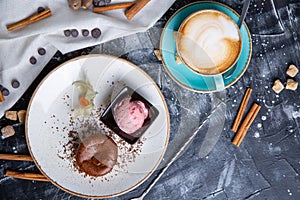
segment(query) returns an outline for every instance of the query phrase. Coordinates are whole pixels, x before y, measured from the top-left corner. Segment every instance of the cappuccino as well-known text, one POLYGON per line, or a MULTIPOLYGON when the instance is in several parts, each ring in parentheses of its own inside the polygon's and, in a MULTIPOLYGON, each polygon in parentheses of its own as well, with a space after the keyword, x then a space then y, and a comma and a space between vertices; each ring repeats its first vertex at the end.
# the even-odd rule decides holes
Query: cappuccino
POLYGON ((192 70, 203 75, 215 75, 224 73, 232 67, 238 59, 241 51, 242 43, 240 32, 238 27, 234 21, 228 16, 221 12, 214 10, 202 10, 191 15, 183 22, 178 31, 177 40, 177 51, 183 62, 192 70))

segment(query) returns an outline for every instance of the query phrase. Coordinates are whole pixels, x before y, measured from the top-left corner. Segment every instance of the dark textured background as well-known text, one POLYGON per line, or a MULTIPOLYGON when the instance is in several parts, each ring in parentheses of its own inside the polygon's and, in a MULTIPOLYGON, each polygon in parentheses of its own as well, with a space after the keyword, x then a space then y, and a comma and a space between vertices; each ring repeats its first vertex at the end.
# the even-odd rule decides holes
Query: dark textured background
MULTIPOLYGON (((226 89, 226 122, 219 141, 211 153, 204 160, 198 157, 200 137, 197 137, 187 151, 168 170, 146 197, 146 199, 277 199, 300 199, 300 124, 300 90, 292 91, 285 90, 277 96, 271 89, 274 80, 279 77, 285 84, 287 77, 285 72, 289 64, 293 63, 300 67, 300 2, 296 0, 292 1, 280 0, 256 0, 251 2, 246 21, 251 31, 253 43, 253 52, 250 65, 243 77, 234 85, 226 89), (263 107, 239 149, 230 143, 234 135, 230 130, 231 125, 246 87, 254 88, 250 101, 256 101, 263 107)), ((120 56, 142 67, 158 83, 164 94, 171 114, 171 138, 179 133, 178 126, 182 122, 180 113, 187 109, 180 101, 181 96, 195 96, 200 101, 195 101, 203 112, 205 102, 209 102, 210 94, 198 94, 182 89, 168 77, 153 53, 153 49, 158 47, 160 34, 157 29, 162 28, 175 11, 192 1, 176 1, 176 2, 156 24, 153 28, 145 32, 122 38, 92 47, 83 49, 63 55, 58 52, 48 64, 27 91, 11 110, 26 109, 32 94, 36 87, 43 77, 60 64, 74 57, 91 53, 102 53, 120 56), (135 45, 135 50, 130 51, 129 45, 135 45), (159 66, 160 70, 152 69, 159 66)), ((20 180, 5 177, 5 170, 10 169, 22 171, 38 171, 33 163, 17 161, 0 161, 0 199, 82 199, 71 195, 57 188, 50 183, 20 180)), ((13 123, 17 135, 6 139, 0 139, 0 153, 13 153, 28 154, 25 138, 24 125, 7 120, 3 117, 0 121, 0 128, 13 123)), ((157 172, 152 177, 135 190, 113 199, 129 199, 142 193, 153 178, 157 172)), ((240 13, 243 1, 235 0, 230 1, 218 1, 228 5, 240 13)), ((295 81, 300 81, 300 75, 295 76, 295 81)))

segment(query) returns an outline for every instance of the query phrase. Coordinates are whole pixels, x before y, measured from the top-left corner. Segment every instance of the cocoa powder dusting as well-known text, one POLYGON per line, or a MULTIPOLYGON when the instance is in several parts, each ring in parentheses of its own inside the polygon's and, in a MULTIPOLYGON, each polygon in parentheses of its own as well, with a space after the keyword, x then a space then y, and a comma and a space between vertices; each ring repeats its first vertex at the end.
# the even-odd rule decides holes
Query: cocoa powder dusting
MULTIPOLYGON (((89 117, 80 117, 73 119, 73 108, 68 115, 69 118, 68 125, 51 127, 55 133, 65 134, 67 138, 67 142, 64 144, 62 144, 63 152, 58 152, 59 158, 69 161, 76 171, 81 174, 85 177, 89 177, 92 179, 100 178, 102 182, 103 181, 108 181, 113 178, 117 176, 119 171, 128 172, 127 167, 128 164, 134 162, 136 158, 140 155, 143 144, 143 140, 140 140, 133 145, 129 144, 109 129, 100 121, 100 117, 106 108, 102 105, 98 108, 94 108, 94 109, 89 117), (93 177, 80 170, 75 158, 77 153, 78 148, 82 140, 87 137, 86 133, 96 134, 102 132, 108 136, 112 138, 118 147, 118 159, 116 165, 111 172, 106 175, 102 177, 93 177), (58 127, 63 127, 59 131, 58 127)), ((69 101, 70 99, 69 95, 64 96, 65 101, 69 101)), ((62 125, 58 119, 53 121, 54 124, 60 123, 62 125)), ((55 119, 57 116, 53 115, 49 118, 55 119)), ((71 103, 66 103, 65 105, 69 106, 71 103)))

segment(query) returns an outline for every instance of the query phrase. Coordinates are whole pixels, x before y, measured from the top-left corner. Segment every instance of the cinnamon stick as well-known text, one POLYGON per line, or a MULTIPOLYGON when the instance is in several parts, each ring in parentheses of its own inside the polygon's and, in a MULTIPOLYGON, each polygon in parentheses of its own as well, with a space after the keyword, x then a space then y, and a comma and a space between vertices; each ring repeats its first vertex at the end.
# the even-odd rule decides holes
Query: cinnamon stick
POLYGON ((35 18, 31 19, 31 23, 33 23, 37 21, 39 21, 48 17, 52 15, 52 13, 50 9, 48 9, 44 11, 43 10, 44 14, 41 13, 42 15, 34 17, 35 18))
POLYGON ((241 146, 240 145, 248 130, 255 119, 261 107, 262 106, 258 106, 254 113, 253 114, 250 120, 247 124, 243 131, 241 136, 238 142, 237 146, 241 146))
POLYGON ((261 106, 255 103, 254 103, 251 108, 250 110, 247 114, 245 119, 238 130, 238 131, 234 138, 232 143, 237 146, 241 146, 240 145, 248 130, 251 125, 256 117, 261 107, 261 106))
POLYGON ((245 93, 242 101, 237 114, 234 122, 232 127, 232 131, 235 132, 236 132, 240 123, 242 119, 243 113, 244 113, 249 100, 252 92, 252 89, 250 88, 248 88, 245 93))
POLYGON ((0 160, 9 160, 24 161, 33 161, 32 157, 28 155, 12 154, 0 154, 0 160))
POLYGON ((10 170, 6 170, 6 176, 9 176, 15 178, 28 180, 43 181, 47 182, 49 181, 44 175, 37 173, 22 172, 18 172, 10 170))
POLYGON ((151 0, 140 0, 137 2, 131 7, 127 10, 125 11, 125 15, 129 21, 130 20, 145 6, 145 5, 151 0))
POLYGON ((0 102, 4 102, 5 100, 4 96, 3 95, 1 89, 0 92, 0 102))
POLYGON ((129 8, 135 4, 134 2, 125 2, 127 3, 123 3, 111 4, 106 6, 96 7, 93 8, 93 12, 99 13, 102 12, 114 10, 126 8, 129 8))
POLYGON ((30 17, 13 24, 7 26, 7 30, 10 31, 14 30, 21 27, 28 25, 41 20, 48 17, 52 15, 51 11, 50 9, 46 9, 46 10, 40 13, 38 13, 30 17))

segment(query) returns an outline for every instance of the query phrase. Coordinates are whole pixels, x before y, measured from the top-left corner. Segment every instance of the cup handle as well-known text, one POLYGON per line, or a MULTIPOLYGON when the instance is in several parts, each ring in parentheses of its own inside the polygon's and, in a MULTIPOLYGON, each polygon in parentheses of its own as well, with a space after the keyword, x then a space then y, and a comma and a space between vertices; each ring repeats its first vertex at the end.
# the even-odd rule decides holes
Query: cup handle
POLYGON ((215 87, 215 88, 217 91, 221 91, 225 89, 224 80, 222 75, 220 73, 219 75, 215 75, 213 76, 215 87))
POLYGON ((221 91, 225 89, 224 82, 222 75, 220 74, 221 75, 208 76, 210 77, 203 76, 204 81, 208 88, 212 89, 211 90, 215 89, 217 91, 221 91))

